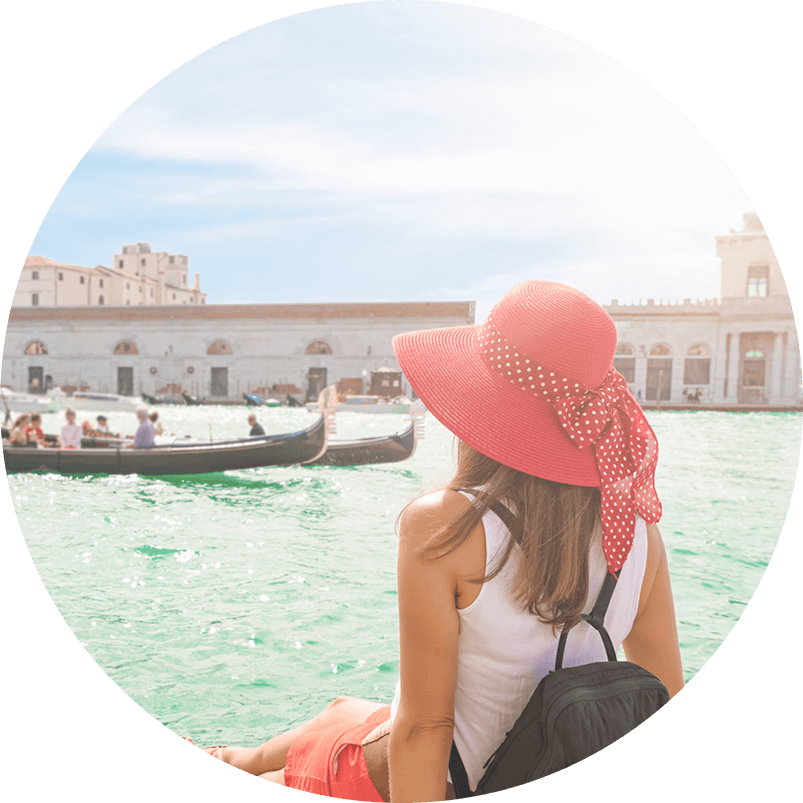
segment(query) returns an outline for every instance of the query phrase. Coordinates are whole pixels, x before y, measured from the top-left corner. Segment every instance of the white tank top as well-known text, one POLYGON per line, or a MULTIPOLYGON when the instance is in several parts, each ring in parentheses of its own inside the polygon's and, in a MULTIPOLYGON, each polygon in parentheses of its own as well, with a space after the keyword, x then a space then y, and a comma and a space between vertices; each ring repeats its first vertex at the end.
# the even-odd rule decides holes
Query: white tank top
MULTIPOLYGON (((483 765, 497 748, 523 710, 541 679, 555 666, 558 637, 552 633, 552 628, 517 606, 508 591, 520 558, 519 546, 515 546, 508 562, 497 576, 482 586, 476 599, 466 608, 458 610, 460 622, 455 710, 454 740, 465 766, 472 791, 484 773, 483 765)), ((645 522, 637 516, 634 543, 614 590, 604 622, 616 651, 629 633, 637 612, 647 555, 647 535, 645 522)), ((581 623, 570 631, 563 663, 566 668, 607 659, 600 635, 586 623, 581 623)), ((491 510, 483 516, 486 542, 486 570, 490 573, 503 553, 509 533, 504 524, 491 510)), ((593 538, 589 561, 589 594, 583 613, 590 613, 608 569, 601 547, 601 530, 593 538)), ((400 680, 391 707, 391 719, 395 716, 400 697, 400 680)))

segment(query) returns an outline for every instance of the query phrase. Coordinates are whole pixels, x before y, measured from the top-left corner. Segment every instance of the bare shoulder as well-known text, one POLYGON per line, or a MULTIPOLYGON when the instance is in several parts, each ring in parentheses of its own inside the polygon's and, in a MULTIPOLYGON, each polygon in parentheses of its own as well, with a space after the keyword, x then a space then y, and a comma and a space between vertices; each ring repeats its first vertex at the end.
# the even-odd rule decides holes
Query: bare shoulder
POLYGON ((468 499, 457 491, 445 489, 441 489, 424 495, 415 499, 403 510, 399 524, 401 537, 415 541, 421 538, 427 538, 434 532, 447 526, 466 511, 471 505, 468 499))

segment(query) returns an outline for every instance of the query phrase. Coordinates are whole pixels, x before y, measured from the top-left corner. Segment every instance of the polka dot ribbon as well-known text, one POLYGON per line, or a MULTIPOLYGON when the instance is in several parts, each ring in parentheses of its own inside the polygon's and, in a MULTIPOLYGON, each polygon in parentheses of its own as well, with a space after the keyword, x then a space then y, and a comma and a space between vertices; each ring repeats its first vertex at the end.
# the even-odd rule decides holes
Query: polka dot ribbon
POLYGON ((603 550, 611 572, 617 572, 625 562, 634 541, 636 510, 647 523, 660 521, 662 508, 654 486, 654 477, 658 454, 657 440, 640 407, 629 391, 625 380, 612 366, 602 385, 594 389, 584 389, 581 385, 519 353, 495 327, 490 317, 482 329, 481 340, 485 361, 495 372, 525 392, 544 396, 552 404, 559 421, 576 447, 593 449, 601 481, 603 550))

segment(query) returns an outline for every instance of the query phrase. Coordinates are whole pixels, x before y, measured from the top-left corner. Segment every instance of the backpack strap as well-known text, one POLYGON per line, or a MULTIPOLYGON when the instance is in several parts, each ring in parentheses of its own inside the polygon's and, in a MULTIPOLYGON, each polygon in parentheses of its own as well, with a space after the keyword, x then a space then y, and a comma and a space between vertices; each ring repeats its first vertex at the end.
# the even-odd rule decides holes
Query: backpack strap
POLYGON ((475 795, 470 788, 466 770, 455 743, 452 743, 449 761, 449 769, 456 798, 459 799, 470 797, 475 795))
MULTIPOLYGON (((512 512, 503 504, 497 501, 490 508, 504 523, 508 530, 511 530, 511 526, 515 518, 512 512)), ((456 489, 457 491, 467 493, 479 499, 479 494, 475 489, 465 488, 456 489)))
MULTIPOLYGON (((612 596, 620 571, 614 574, 610 572, 607 573, 596 601, 590 614, 581 614, 582 621, 586 621, 597 630, 601 637, 605 647, 607 657, 609 661, 617 661, 616 654, 610 637, 604 626, 604 618, 612 596)), ((563 628, 559 639, 556 660, 556 670, 561 670, 568 634, 572 627, 563 628)))

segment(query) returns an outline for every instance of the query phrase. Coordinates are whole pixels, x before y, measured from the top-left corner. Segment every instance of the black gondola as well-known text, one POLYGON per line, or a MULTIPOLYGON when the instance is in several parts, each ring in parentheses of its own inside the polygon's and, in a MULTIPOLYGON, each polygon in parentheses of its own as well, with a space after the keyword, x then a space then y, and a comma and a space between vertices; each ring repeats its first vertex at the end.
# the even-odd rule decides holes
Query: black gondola
POLYGON ((418 438, 418 423, 414 418, 404 431, 393 435, 343 441, 330 440, 326 451, 318 459, 306 465, 354 466, 400 462, 411 457, 415 450, 418 438))
POLYGON ((186 393, 182 392, 182 397, 186 405, 191 406, 197 406, 205 404, 205 399, 198 399, 193 397, 186 393))
POLYGON ((323 454, 327 448, 328 426, 326 416, 321 416, 319 420, 307 429, 292 433, 227 440, 180 442, 171 445, 137 449, 118 445, 98 448, 67 449, 15 447, 3 444, 3 452, 7 472, 40 471, 70 474, 138 474, 147 476, 197 474, 258 467, 292 465, 313 462, 323 454))

